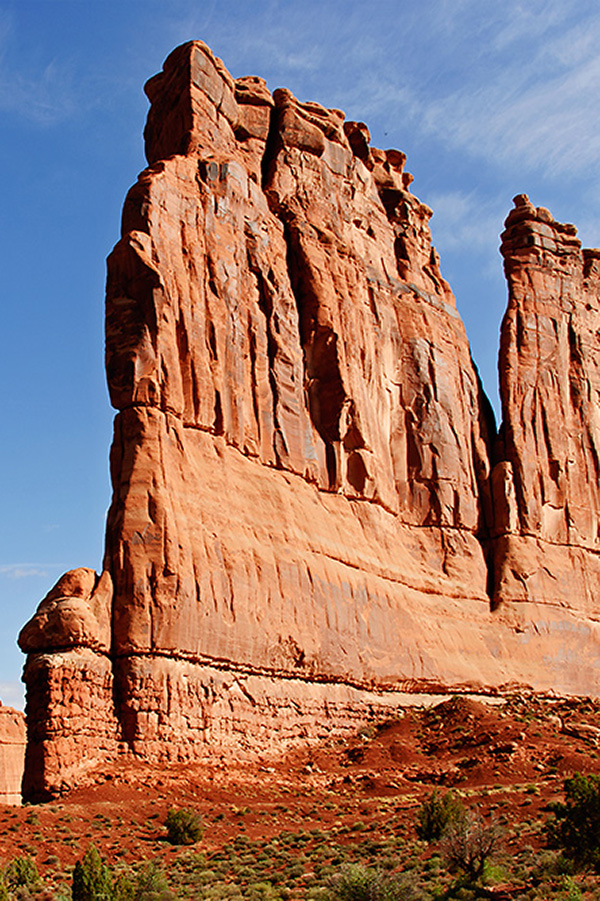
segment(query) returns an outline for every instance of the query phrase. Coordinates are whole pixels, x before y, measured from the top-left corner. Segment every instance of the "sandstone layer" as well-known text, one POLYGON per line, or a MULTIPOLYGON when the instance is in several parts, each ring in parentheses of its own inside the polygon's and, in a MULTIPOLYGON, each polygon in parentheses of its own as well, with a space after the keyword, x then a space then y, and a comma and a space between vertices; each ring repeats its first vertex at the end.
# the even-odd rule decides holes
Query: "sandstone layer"
POLYGON ((27 663, 29 745, 25 787, 27 797, 45 797, 78 780, 100 759, 131 752, 153 759, 197 759, 207 754, 275 751, 290 740, 315 737, 393 708, 406 690, 498 690, 514 685, 582 694, 597 693, 600 662, 597 614, 598 473, 595 436, 597 335, 596 252, 581 250, 571 226, 561 226, 522 197, 509 217, 503 243, 510 296, 500 355, 504 423, 499 434, 480 384, 452 292, 442 276, 427 224, 432 212, 411 193, 404 153, 370 147, 369 129, 315 103, 301 103, 284 89, 270 94, 261 78, 233 79, 204 43, 192 42, 175 50, 146 88, 151 104, 145 134, 148 165, 126 198, 120 240, 107 261, 106 364, 111 401, 118 411, 111 455, 113 498, 107 521, 104 573, 78 570, 59 581, 20 636, 27 663))

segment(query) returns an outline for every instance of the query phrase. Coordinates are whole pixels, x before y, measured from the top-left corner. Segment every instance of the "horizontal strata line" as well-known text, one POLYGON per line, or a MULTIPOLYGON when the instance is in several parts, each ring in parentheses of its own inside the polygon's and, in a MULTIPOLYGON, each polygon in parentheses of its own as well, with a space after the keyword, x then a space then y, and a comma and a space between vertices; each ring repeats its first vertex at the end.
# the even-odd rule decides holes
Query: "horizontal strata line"
MULTIPOLYGON (((596 613, 587 614, 579 608, 573 607, 559 600, 548 600, 538 601, 528 598, 511 598, 505 601, 501 599, 496 609, 496 612, 505 611, 511 607, 518 605, 534 605, 541 613, 546 608, 559 610, 563 612, 568 612, 576 615, 578 623, 581 625, 600 622, 600 614, 596 613)), ((535 625, 532 622, 527 625, 535 625)))
POLYGON ((208 666, 221 671, 228 671, 235 677, 236 673, 248 675, 314 684, 328 684, 345 686, 382 696, 393 694, 422 695, 467 695, 488 698, 509 697, 514 695, 556 698, 556 693, 552 690, 536 690, 528 683, 513 681, 503 683, 498 686, 488 685, 475 685, 467 682, 444 684, 434 680, 420 679, 407 679, 394 683, 373 683, 316 674, 311 675, 256 667, 206 655, 195 655, 175 654, 164 651, 138 651, 113 656, 115 662, 134 658, 165 658, 171 660, 208 666))
POLYGON ((394 695, 465 695, 487 698, 507 697, 516 694, 555 697, 553 692, 535 691, 529 683, 509 682, 497 686, 487 685, 475 685, 467 682, 445 684, 434 680, 420 679, 404 679, 395 683, 376 683, 315 673, 310 674, 258 667, 208 655, 177 653, 157 650, 135 651, 113 654, 85 645, 74 647, 28 653, 28 660, 33 662, 38 658, 82 650, 88 650, 110 661, 114 672, 115 664, 132 659, 162 659, 206 667, 230 674, 234 679, 239 675, 318 685, 336 685, 383 697, 394 695))
POLYGON ((377 683, 316 673, 311 674, 253 666, 203 654, 189 654, 155 650, 135 651, 114 655, 112 659, 116 662, 135 658, 160 658, 173 661, 208 666, 218 670, 230 672, 234 676, 238 673, 248 676, 256 676, 266 678, 315 684, 327 684, 344 686, 378 695, 385 695, 402 693, 413 694, 445 694, 452 693, 496 696, 500 690, 490 686, 474 686, 467 683, 455 683, 448 685, 433 680, 421 679, 407 679, 394 683, 377 683))
POLYGON ((566 542, 556 541, 531 532, 511 532, 507 531, 494 536, 485 540, 491 543, 503 538, 532 539, 553 547, 558 547, 584 551, 600 557, 600 548, 595 548, 580 544, 573 544, 566 542))

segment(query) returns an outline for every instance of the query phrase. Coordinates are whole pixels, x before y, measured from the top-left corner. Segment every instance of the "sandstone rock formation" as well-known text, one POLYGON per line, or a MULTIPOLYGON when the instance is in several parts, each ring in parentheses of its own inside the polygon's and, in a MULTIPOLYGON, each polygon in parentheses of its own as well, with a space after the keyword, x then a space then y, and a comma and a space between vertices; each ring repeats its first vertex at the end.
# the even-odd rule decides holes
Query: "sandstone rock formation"
POLYGON ((16 805, 21 803, 21 785, 23 776, 26 740, 25 718, 22 711, 0 705, 0 803, 16 805))
MULTIPOLYGON (((600 552, 600 250, 582 250, 574 226, 557 223, 546 209, 534 207, 525 195, 519 195, 507 219, 501 247, 509 289, 509 302, 502 326, 500 354, 501 392, 503 420, 499 439, 501 461, 492 475, 496 492, 495 516, 494 603, 541 603, 569 610, 581 617, 577 630, 587 621, 595 621, 599 612, 600 552)), ((598 686, 597 673, 588 690, 598 686)))
POLYGON ((196 760, 204 754, 273 751, 286 742, 344 728, 400 703, 402 692, 438 688, 491 690, 516 683, 542 690, 595 693, 600 666, 596 605, 598 489, 595 434, 596 252, 581 252, 572 232, 521 198, 508 220, 503 246, 511 296, 502 336, 501 370, 504 422, 499 435, 471 359, 465 331, 429 236, 430 210, 411 193, 402 152, 372 148, 367 126, 279 89, 272 96, 260 78, 233 79, 204 43, 192 42, 175 50, 146 88, 151 104, 145 135, 148 166, 125 199, 121 239, 107 261, 106 362, 111 401, 118 411, 111 457, 113 499, 108 517, 103 575, 80 569, 62 578, 21 634, 26 670, 29 739, 25 791, 30 798, 46 797, 77 780, 97 761, 129 751, 158 760, 196 760))
POLYGON ((19 637, 20 648, 28 654, 23 677, 27 687, 27 741, 23 793, 25 799, 47 796, 46 787, 55 792, 67 787, 99 759, 109 758, 117 753, 119 730, 114 705, 110 623, 113 591, 109 573, 105 570, 99 578, 92 569, 81 568, 65 574, 42 601, 34 617, 22 630, 19 637))

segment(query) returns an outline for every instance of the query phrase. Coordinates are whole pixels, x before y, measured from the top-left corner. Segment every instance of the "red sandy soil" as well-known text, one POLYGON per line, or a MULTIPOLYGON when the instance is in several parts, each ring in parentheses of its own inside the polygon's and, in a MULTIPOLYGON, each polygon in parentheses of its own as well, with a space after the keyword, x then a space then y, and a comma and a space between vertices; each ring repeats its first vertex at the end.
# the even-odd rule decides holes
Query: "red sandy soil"
POLYGON ((250 840, 267 840, 283 832, 348 826, 347 836, 362 829, 389 830, 413 838, 416 807, 435 787, 452 788, 466 804, 509 824, 506 839, 508 850, 528 845, 536 849, 544 842, 540 822, 548 816, 543 811, 549 801, 560 798, 565 777, 577 772, 600 772, 598 748, 600 702, 527 698, 520 696, 494 706, 457 697, 431 708, 409 710, 399 719, 383 723, 374 722, 351 739, 333 738, 326 743, 295 750, 279 760, 247 765, 180 766, 168 768, 123 764, 106 773, 95 773, 96 784, 73 791, 55 802, 18 808, 1 805, 0 860, 6 862, 17 855, 32 854, 42 875, 74 864, 93 843, 107 861, 128 863, 157 858, 167 863, 186 850, 166 843, 164 821, 170 807, 193 809, 200 813, 207 831, 197 849, 209 854, 244 833, 250 840))

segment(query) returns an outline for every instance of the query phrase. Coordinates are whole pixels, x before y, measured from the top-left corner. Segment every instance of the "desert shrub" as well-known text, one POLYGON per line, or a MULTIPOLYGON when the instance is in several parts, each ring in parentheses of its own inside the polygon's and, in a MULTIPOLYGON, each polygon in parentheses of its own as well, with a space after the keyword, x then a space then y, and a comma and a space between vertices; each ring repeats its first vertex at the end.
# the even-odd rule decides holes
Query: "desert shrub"
POLYGON ((532 879, 538 883, 549 881, 555 882, 565 875, 572 875, 574 870, 572 862, 566 858, 563 854, 557 851, 545 850, 533 856, 528 869, 532 879))
POLYGON ((583 894, 581 889, 570 875, 564 875, 561 881, 561 892, 558 897, 563 901, 582 901, 583 894))
POLYGON ((480 815, 468 811, 464 815, 449 823, 444 833, 442 848, 443 855, 450 870, 461 873, 469 883, 473 884, 479 881, 484 872, 485 867, 498 842, 498 830, 494 823, 486 823, 480 815))
POLYGON ((330 887, 335 897, 342 901, 378 901, 386 896, 382 895, 382 873, 378 870, 354 864, 346 866, 331 880, 330 887))
POLYGON ((307 901, 331 901, 331 894, 328 888, 324 886, 315 886, 308 889, 306 895, 307 901))
POLYGON ((202 896, 203 901, 243 901, 243 896, 238 886, 224 883, 218 883, 205 891, 202 896))
POLYGON ((280 895, 270 882, 258 882, 249 885, 245 893, 245 898, 249 901, 280 901, 280 895))
POLYGON ((178 810, 172 807, 168 812, 165 824, 167 831, 167 839, 171 844, 180 845, 187 845, 194 844, 202 838, 203 833, 203 829, 200 817, 196 812, 184 809, 178 810))
POLYGON ((564 782, 565 803, 556 802, 551 807, 554 817, 547 825, 547 833, 550 845, 561 850, 577 869, 593 868, 600 872, 600 775, 593 774, 586 777, 578 773, 564 782))
POLYGON ((458 820, 466 814, 463 805, 452 793, 448 792, 442 796, 438 791, 434 790, 430 797, 422 802, 418 810, 416 828, 417 836, 422 840, 429 842, 440 840, 445 829, 453 822, 458 820))
POLYGON ((170 901, 175 897, 169 888, 165 874, 157 863, 153 861, 148 864, 140 873, 138 877, 135 892, 133 896, 133 901, 170 901))
POLYGON ((329 887, 335 899, 342 901, 422 901, 425 896, 406 874, 388 874, 378 869, 357 864, 345 866, 329 883, 329 887))
POLYGON ((509 874, 505 866, 498 864, 493 864, 487 861, 484 867, 483 877, 483 881, 486 886, 492 886, 500 884, 504 882, 509 878, 509 874))
POLYGON ((72 901, 171 901, 174 897, 168 886, 166 878, 159 865, 154 862, 149 863, 138 874, 136 879, 132 873, 120 873, 115 879, 109 866, 102 859, 94 846, 90 846, 83 859, 76 863, 73 873, 72 901))
POLYGON ((113 883, 109 867, 103 862, 96 848, 92 844, 81 861, 76 862, 73 872, 72 895, 73 901, 110 901, 113 897, 113 883))
POLYGON ((121 872, 114 880, 110 897, 111 901, 136 901, 136 885, 129 875, 121 872))
POLYGON ((13 859, 7 866, 4 875, 4 882, 9 889, 13 889, 21 887, 31 888, 40 882, 40 877, 34 860, 30 856, 27 855, 13 859))

